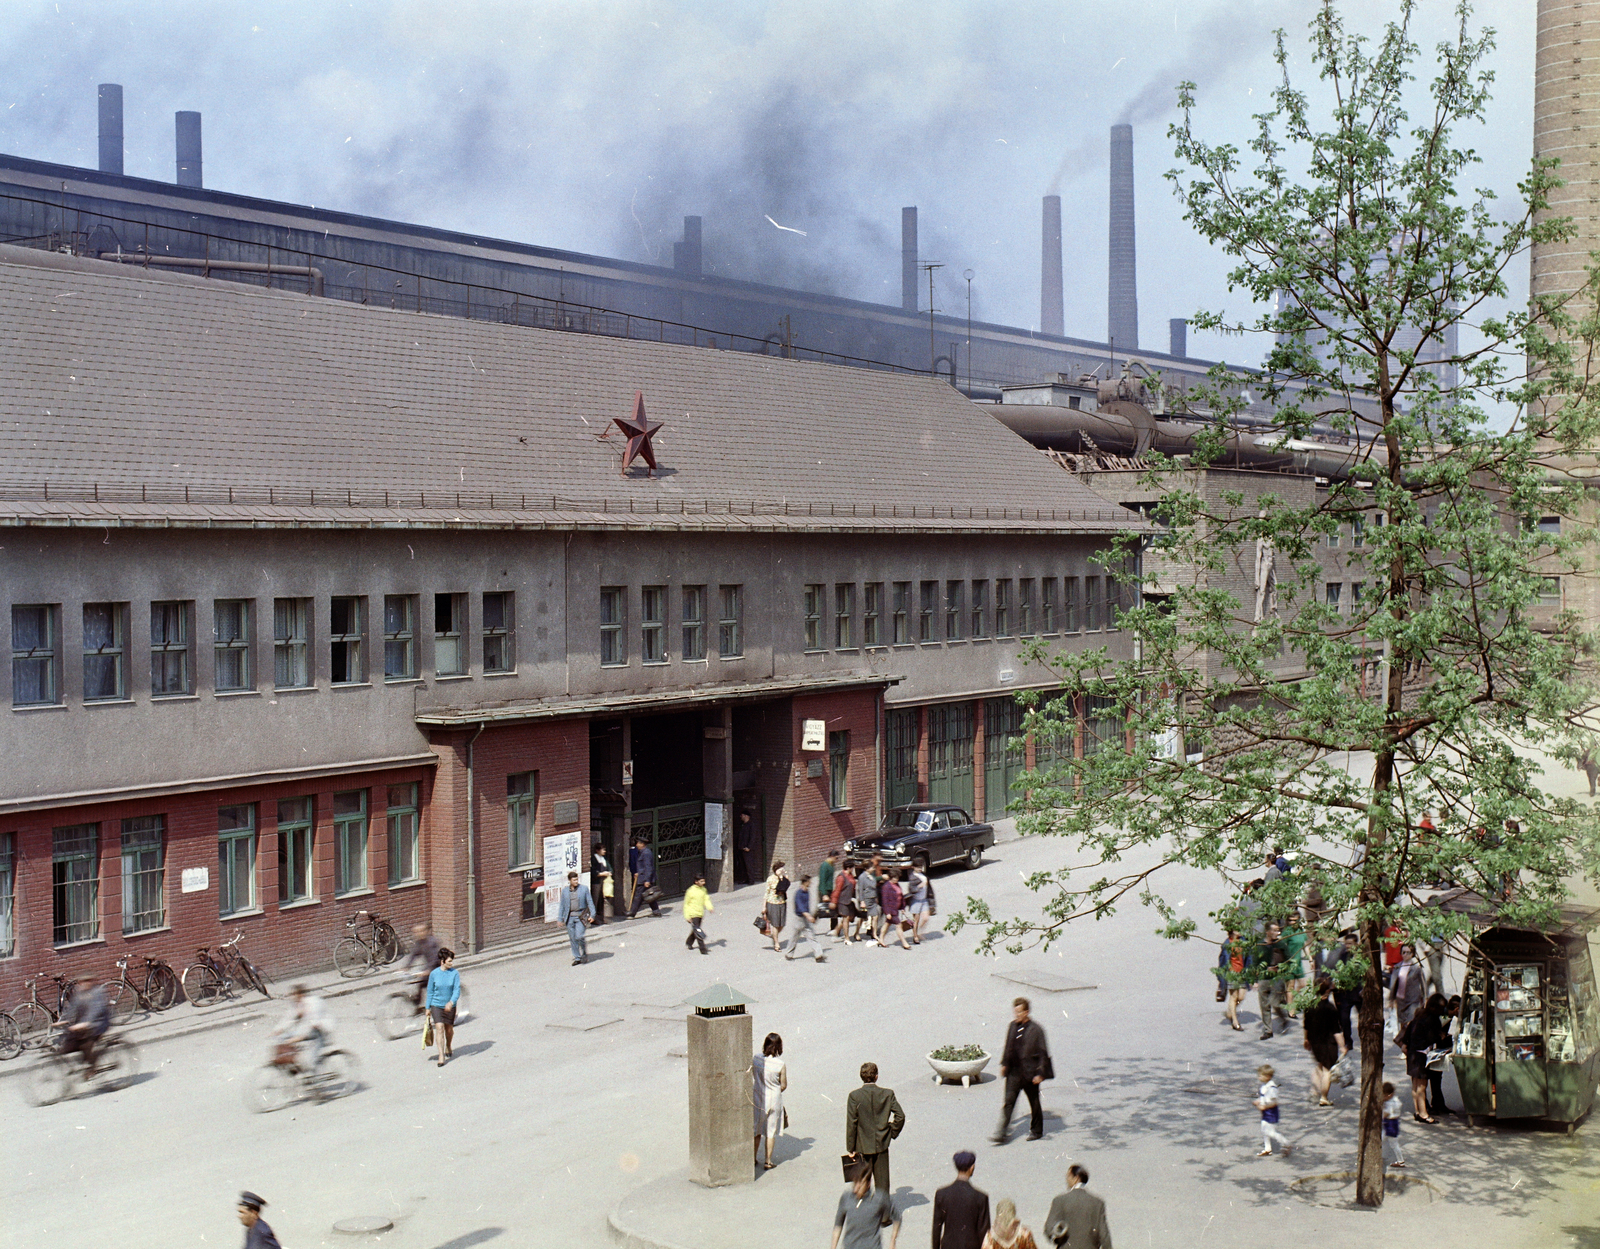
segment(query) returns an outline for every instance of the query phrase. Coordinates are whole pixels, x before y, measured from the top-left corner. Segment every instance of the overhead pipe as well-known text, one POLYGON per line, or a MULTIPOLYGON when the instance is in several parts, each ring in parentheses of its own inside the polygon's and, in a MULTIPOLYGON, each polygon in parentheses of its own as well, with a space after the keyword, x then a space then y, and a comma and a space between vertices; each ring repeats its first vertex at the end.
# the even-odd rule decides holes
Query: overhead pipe
POLYGON ((319 296, 324 295, 324 274, 316 266, 234 261, 162 256, 116 251, 98 253, 98 259, 147 267, 180 268, 305 276, 308 280, 308 294, 319 296))

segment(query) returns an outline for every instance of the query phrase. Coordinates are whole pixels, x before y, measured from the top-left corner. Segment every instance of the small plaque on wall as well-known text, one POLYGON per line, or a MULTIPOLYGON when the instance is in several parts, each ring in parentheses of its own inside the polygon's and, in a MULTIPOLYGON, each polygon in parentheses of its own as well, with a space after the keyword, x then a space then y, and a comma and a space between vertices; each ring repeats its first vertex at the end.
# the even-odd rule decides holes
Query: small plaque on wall
POLYGON ((209 869, 206 867, 184 868, 181 875, 181 892, 188 893, 206 891, 209 887, 209 869))
POLYGON ((578 823, 580 816, 580 803, 576 800, 561 800, 555 802, 553 810, 554 823, 558 826, 578 823))
POLYGON ((807 776, 811 778, 818 778, 822 776, 824 772, 824 765, 823 760, 818 759, 807 760, 807 776))

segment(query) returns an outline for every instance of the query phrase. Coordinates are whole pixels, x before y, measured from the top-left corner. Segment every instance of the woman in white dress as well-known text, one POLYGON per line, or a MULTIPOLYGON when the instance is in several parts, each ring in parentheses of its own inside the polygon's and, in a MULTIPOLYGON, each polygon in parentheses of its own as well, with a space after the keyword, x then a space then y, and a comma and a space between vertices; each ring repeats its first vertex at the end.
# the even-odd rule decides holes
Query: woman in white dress
POLYGON ((753 1058, 754 1160, 760 1162, 763 1137, 766 1143, 766 1159, 763 1169, 770 1170, 775 1166, 773 1159, 777 1137, 783 1125, 783 1093, 787 1088, 786 1066, 782 1058, 783 1044, 780 1034, 770 1032, 763 1042, 762 1053, 753 1058))

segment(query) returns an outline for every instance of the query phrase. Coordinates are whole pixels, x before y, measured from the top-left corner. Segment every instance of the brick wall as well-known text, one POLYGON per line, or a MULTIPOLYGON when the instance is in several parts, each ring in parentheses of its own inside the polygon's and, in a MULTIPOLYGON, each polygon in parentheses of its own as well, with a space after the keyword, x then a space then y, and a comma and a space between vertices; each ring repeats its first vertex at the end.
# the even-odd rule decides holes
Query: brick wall
POLYGON ((791 829, 788 843, 779 843, 778 856, 786 859, 796 880, 801 872, 814 874, 826 850, 839 848, 846 839, 873 831, 877 822, 877 722, 880 697, 878 690, 866 689, 795 697, 792 701, 793 748, 798 784, 793 784, 791 829), (801 726, 805 719, 824 719, 829 732, 849 731, 850 751, 847 781, 848 807, 830 811, 828 755, 800 752, 801 726), (806 761, 819 758, 824 763, 821 777, 806 776, 806 761))

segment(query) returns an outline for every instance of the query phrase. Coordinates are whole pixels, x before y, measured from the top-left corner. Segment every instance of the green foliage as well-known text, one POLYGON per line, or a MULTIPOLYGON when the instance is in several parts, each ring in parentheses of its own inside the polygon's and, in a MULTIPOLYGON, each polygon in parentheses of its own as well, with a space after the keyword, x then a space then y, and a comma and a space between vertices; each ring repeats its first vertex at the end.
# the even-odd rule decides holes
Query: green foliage
POLYGON ((929 1057, 937 1061, 946 1062, 967 1062, 980 1060, 989 1057, 981 1046, 973 1044, 965 1045, 945 1045, 931 1052, 929 1057))

